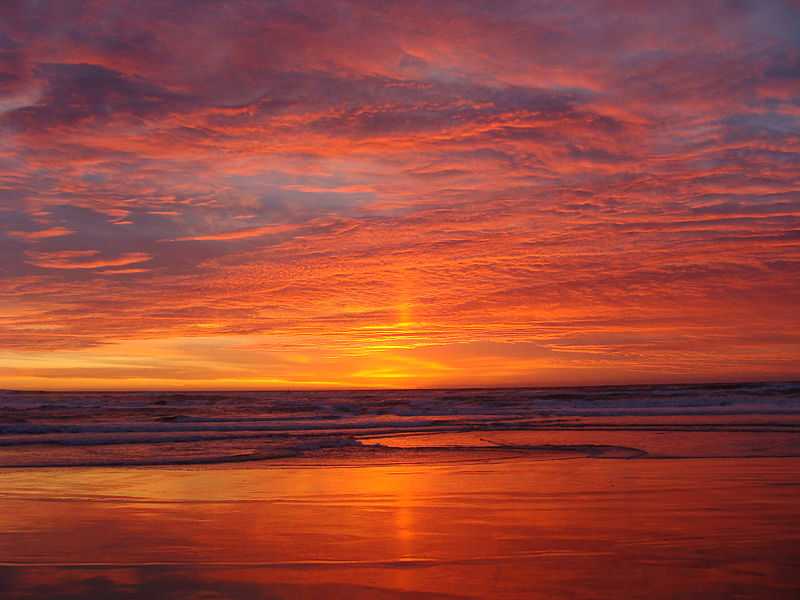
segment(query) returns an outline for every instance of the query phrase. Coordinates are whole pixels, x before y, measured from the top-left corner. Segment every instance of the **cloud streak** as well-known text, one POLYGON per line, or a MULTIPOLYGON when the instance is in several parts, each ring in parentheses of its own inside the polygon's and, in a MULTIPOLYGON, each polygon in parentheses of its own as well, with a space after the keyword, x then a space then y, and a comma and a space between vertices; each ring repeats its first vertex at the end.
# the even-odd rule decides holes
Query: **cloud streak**
POLYGON ((49 227, 51 228, 33 231, 8 231, 7 235, 13 238, 25 240, 40 240, 70 235, 75 232, 73 230, 62 227, 49 227))
POLYGON ((152 259, 152 256, 146 253, 126 253, 116 258, 100 258, 98 250, 65 250, 52 252, 42 252, 30 251, 26 252, 29 264, 46 269, 63 269, 67 270, 80 269, 99 269, 109 267, 117 267, 146 262, 152 259))
POLYGON ((180 237, 169 241, 227 241, 247 239, 295 231, 297 226, 289 224, 275 224, 223 232, 180 237))

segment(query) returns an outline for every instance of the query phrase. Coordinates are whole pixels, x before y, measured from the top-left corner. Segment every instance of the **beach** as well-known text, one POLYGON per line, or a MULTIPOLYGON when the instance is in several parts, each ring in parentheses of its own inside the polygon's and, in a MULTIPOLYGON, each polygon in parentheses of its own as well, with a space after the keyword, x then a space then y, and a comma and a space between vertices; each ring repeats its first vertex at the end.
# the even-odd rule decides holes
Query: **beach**
MULTIPOLYGON (((473 392, 449 403, 409 392, 403 402, 384 396, 394 414, 377 414, 374 397, 353 423, 353 396, 342 419, 325 419, 321 413, 339 400, 314 398, 316 418, 293 421, 317 442, 291 437, 296 453, 278 456, 245 460, 223 452, 203 464, 121 464, 94 467, 105 459, 119 463, 120 446, 144 463, 154 456, 186 460, 186 443, 202 448, 206 441, 164 441, 188 434, 180 419, 163 420, 162 406, 89 416, 90 398, 51 400, 50 417, 36 416, 42 404, 27 397, 8 400, 0 443, 4 460, 22 448, 33 465, 49 454, 58 466, 5 466, 0 472, 0 593, 9 600, 191 598, 702 598, 795 598, 800 584, 800 453, 796 417, 790 410, 795 387, 729 389, 725 406, 698 403, 705 394, 671 391, 670 409, 627 390, 624 400, 608 400, 608 390, 583 392, 584 398, 562 403, 562 415, 555 415, 545 396, 535 410, 530 399, 486 409, 493 399, 473 392), (131 452, 137 444, 111 443, 107 430, 115 428, 117 437, 135 436, 152 450, 131 452), (589 413, 588 404, 600 415, 567 418, 564 414, 589 413), (413 408, 426 415, 400 419, 413 408)), ((210 410, 201 399, 170 398, 184 409, 183 424, 195 424, 191 435, 226 433, 241 454, 243 416, 230 413, 243 399, 234 397, 210 410)), ((276 431, 251 431, 245 443, 266 445, 274 454, 276 431)), ((263 403, 251 423, 272 423, 263 403)), ((505 398, 520 398, 525 393, 505 391, 505 398)))
POLYGON ((800 459, 632 461, 623 459, 523 460, 488 463, 368 467, 87 469, 3 472, 0 588, 8 599, 93 598, 593 598, 794 598, 800 581, 800 507, 797 502, 800 459))
POLYGON ((329 390, 797 380, 800 376, 800 93, 798 0, 684 2, 592 0, 588 2, 443 0, 227 0, 223 3, 192 0, 4 0, 0 5, 0 351, 0 388, 40 390, 329 390))
POLYGON ((450 0, 0 0, 0 600, 800 600, 800 0, 632 1, 450 0))

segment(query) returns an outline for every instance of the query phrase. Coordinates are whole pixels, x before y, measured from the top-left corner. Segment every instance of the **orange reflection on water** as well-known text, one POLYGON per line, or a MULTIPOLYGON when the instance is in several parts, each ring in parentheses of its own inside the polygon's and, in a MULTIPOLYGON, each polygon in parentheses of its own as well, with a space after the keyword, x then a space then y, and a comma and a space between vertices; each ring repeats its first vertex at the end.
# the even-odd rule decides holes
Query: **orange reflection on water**
POLYGON ((426 597, 437 598, 670 598, 690 595, 789 598, 800 583, 800 509, 796 501, 800 461, 791 459, 707 460, 590 460, 470 462, 467 454, 462 464, 368 467, 30 470, 5 472, 0 514, 0 557, 4 598, 101 597, 96 586, 103 585, 105 597, 144 598, 156 591, 164 598, 383 598, 426 597))

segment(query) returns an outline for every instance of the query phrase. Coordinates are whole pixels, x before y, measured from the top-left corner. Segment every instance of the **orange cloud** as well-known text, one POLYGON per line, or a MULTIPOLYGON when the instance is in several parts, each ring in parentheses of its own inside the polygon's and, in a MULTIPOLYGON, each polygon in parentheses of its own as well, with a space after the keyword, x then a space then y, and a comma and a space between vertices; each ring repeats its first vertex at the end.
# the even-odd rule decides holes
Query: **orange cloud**
POLYGON ((294 231, 298 229, 298 225, 286 224, 277 224, 251 228, 247 228, 224 232, 181 237, 168 241, 228 241, 255 238, 267 235, 272 235, 294 231))
POLYGON ((62 227, 51 227, 46 229, 34 231, 22 231, 16 230, 8 231, 7 235, 14 238, 32 241, 66 236, 75 233, 74 230, 62 227))
POLYGON ((25 252, 29 263, 38 267, 48 269, 64 269, 68 270, 79 269, 97 269, 122 266, 146 262, 153 258, 150 254, 138 252, 126 253, 116 258, 105 259, 96 257, 101 253, 96 250, 66 250, 51 252, 39 252, 31 251, 25 252))
POLYGON ((441 2, 348 2, 256 3, 232 0, 222 18, 207 5, 119 1, 114 10, 128 15, 124 25, 99 2, 74 11, 44 11, 33 20, 10 10, 0 21, 0 38, 9 42, 0 55, 0 217, 2 254, 0 348, 30 386, 66 386, 79 374, 86 385, 191 386, 209 387, 475 385, 799 377, 800 232, 798 72, 797 7, 788 2, 718 4, 689 11, 659 2, 593 2, 577 8, 561 4, 441 2), (31 357, 50 365, 31 370, 31 357))

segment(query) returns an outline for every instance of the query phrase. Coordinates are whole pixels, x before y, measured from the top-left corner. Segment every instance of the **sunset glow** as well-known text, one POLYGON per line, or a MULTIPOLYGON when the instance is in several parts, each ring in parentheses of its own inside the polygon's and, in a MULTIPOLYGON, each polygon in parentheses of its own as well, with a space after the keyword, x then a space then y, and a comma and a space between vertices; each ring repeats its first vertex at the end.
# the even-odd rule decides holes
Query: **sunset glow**
POLYGON ((148 2, 0 2, 0 387, 32 389, 249 389, 552 385, 687 381, 788 379, 800 377, 800 8, 797 2, 506 2, 438 1, 148 2))

